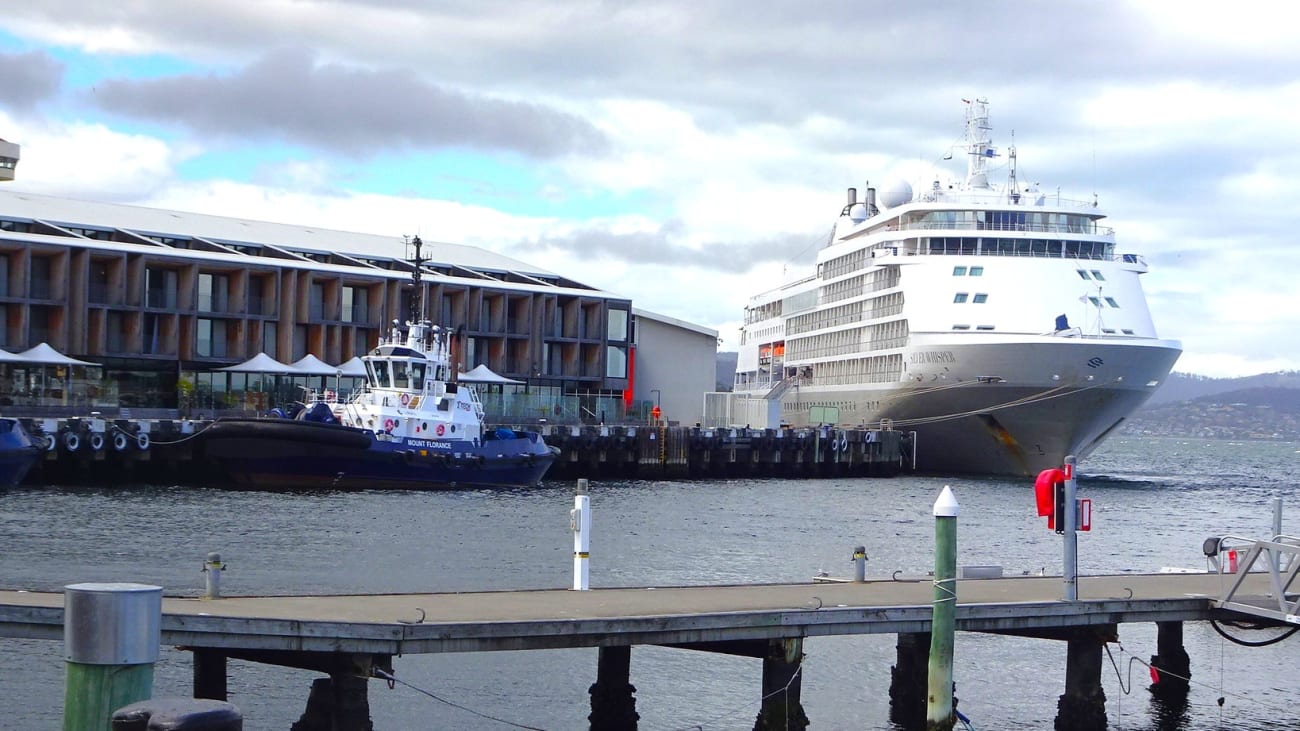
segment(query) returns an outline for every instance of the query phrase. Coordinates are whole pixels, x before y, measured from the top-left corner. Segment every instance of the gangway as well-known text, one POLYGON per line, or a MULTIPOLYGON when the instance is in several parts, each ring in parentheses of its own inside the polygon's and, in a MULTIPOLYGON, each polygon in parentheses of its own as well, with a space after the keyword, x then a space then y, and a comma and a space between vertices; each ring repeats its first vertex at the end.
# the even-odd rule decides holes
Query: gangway
POLYGON ((1222 575, 1235 575, 1235 579, 1215 603, 1220 608, 1300 626, 1300 596, 1292 591, 1300 569, 1300 538, 1280 534, 1269 540, 1255 540, 1233 536, 1211 537, 1205 541, 1203 548, 1212 568, 1222 575), (1237 594, 1251 571, 1268 573, 1271 592, 1262 598, 1256 590, 1253 596, 1244 590, 1237 594))

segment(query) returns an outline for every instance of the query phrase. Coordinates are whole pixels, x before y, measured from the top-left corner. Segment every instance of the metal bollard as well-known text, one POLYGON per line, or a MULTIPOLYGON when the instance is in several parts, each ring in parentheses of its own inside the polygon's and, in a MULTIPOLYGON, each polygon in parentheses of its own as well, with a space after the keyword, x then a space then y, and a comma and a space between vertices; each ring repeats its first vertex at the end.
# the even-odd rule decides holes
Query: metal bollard
POLYGON ((854 568, 854 582, 859 583, 865 582, 865 566, 867 557, 864 546, 857 546, 854 550, 853 556, 854 568))
POLYGON ((112 716, 111 731, 242 731, 242 714, 237 707, 227 702, 205 699, 173 698, 161 698, 142 701, 118 709, 112 716))
POLYGON ((64 631, 66 670, 63 730, 107 729, 113 709, 149 698, 152 693, 154 666, 159 657, 162 600, 161 587, 134 583, 84 583, 65 586, 64 631))
POLYGON ((205 575, 205 599, 215 599, 220 598, 221 573, 225 570, 225 565, 221 560, 221 555, 215 551, 208 554, 202 570, 205 575))
POLYGON ((574 534, 574 569, 573 590, 589 590, 589 561, 591 521, 590 506, 590 498, 588 494, 588 480, 583 478, 578 480, 575 493, 574 506, 570 513, 570 527, 574 534))

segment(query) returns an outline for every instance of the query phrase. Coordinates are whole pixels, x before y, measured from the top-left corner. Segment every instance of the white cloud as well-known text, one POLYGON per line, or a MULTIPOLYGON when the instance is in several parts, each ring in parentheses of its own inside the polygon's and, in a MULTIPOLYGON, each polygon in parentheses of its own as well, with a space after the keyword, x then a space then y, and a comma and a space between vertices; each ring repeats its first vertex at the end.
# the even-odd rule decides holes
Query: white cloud
POLYGON ((142 198, 172 182, 175 166, 192 154, 192 150, 174 148, 162 140, 144 135, 120 133, 100 123, 47 121, 39 123, 23 123, 0 114, 0 122, 10 139, 21 144, 21 159, 15 176, 24 190, 68 197, 123 202, 142 198))

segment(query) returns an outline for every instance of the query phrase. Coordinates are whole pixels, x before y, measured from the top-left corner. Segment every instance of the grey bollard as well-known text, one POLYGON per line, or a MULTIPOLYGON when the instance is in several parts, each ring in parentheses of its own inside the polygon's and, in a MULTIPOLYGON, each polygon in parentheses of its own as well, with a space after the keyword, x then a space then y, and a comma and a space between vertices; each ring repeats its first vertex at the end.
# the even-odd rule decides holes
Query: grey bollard
POLYGON ((220 598, 221 590, 221 574, 225 568, 219 553, 211 552, 207 556, 203 569, 205 576, 205 599, 215 599, 220 598))
POLYGON ((857 546, 854 550, 853 559, 854 565, 854 582, 859 583, 865 582, 865 566, 867 558, 864 546, 857 546))
POLYGON ((160 698, 138 702, 119 709, 112 716, 111 731, 243 731, 242 715, 238 708, 227 702, 205 699, 173 698, 160 698))

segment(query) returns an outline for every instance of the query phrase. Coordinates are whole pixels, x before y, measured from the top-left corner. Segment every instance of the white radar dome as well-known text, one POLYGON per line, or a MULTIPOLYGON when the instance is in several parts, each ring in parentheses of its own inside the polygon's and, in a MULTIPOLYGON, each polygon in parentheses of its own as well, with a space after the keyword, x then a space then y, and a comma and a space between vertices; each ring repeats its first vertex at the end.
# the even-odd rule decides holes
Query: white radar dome
POLYGON ((867 218, 867 209, 865 203, 856 203, 850 207, 849 215, 850 219, 856 223, 860 223, 867 218))
POLYGON ((913 196, 913 191, 911 186, 906 180, 897 180, 889 183, 881 189, 879 196, 879 201, 882 208, 890 208, 910 202, 913 196))

